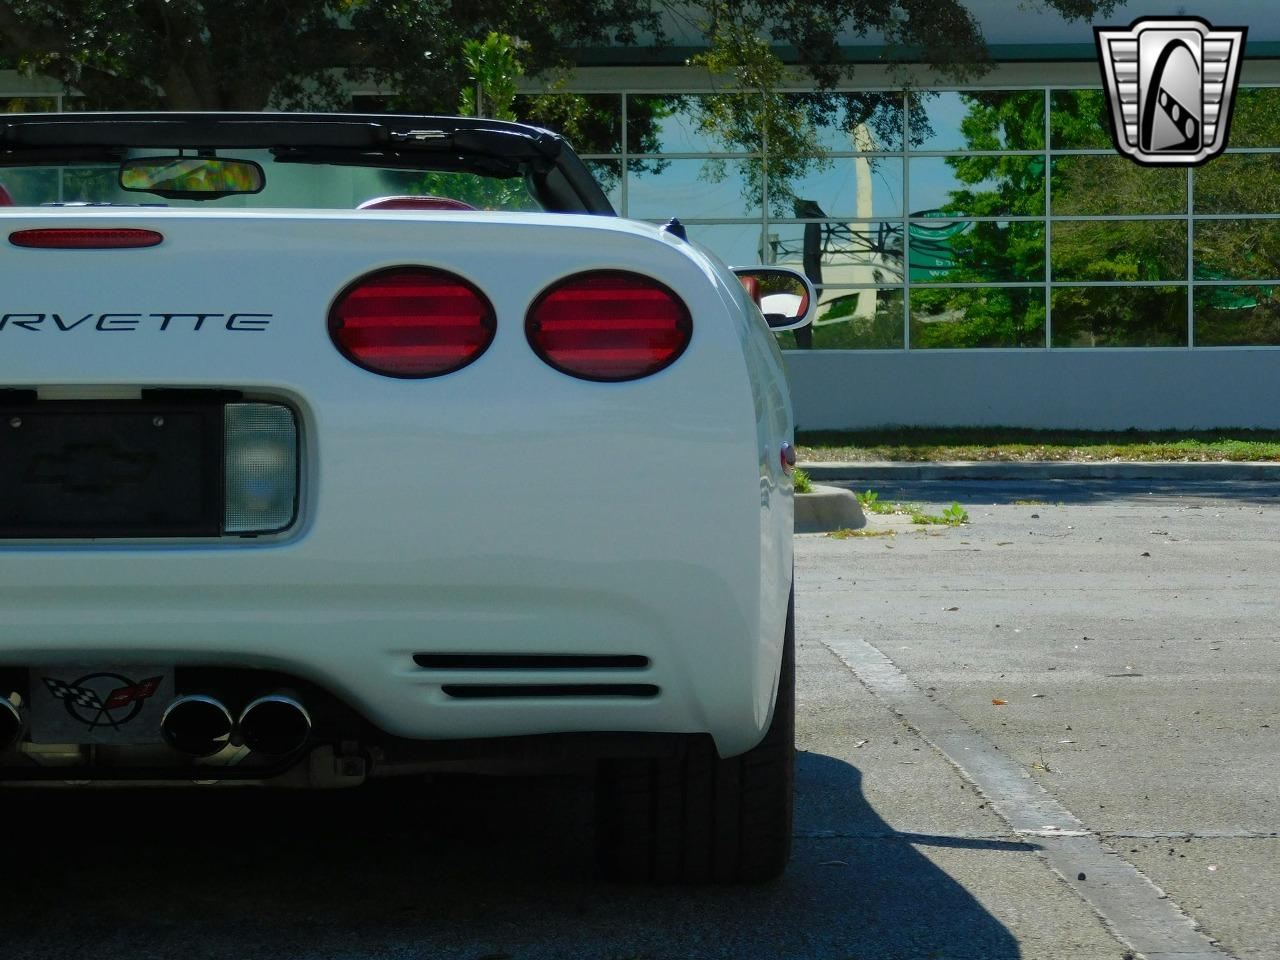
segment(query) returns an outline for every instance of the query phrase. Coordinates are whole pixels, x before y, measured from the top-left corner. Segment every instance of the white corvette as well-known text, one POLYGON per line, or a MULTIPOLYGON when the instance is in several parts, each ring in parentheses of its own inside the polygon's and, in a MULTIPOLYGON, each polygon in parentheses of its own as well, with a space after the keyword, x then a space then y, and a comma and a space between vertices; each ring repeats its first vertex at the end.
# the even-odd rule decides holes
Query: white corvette
POLYGON ((768 326, 805 323, 814 297, 803 278, 784 270, 730 271, 671 224, 664 228, 620 219, 567 143, 547 131, 479 119, 342 115, 67 114, 6 116, 0 133, 0 493, 0 781, 235 781, 335 786, 401 773, 576 768, 596 776, 600 864, 614 878, 694 881, 766 879, 785 867, 791 830, 793 699, 791 411, 779 353, 768 326), (761 296, 792 311, 764 319, 761 296))

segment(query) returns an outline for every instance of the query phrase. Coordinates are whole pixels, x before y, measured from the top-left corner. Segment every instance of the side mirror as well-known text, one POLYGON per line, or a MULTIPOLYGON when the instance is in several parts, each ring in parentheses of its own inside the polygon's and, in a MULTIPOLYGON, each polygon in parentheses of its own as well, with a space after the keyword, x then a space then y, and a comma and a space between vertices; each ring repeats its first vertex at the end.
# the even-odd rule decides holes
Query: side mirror
POLYGON ((775 331, 795 330, 812 322, 817 302, 816 292, 807 277, 799 271, 780 267, 736 267, 732 269, 760 308, 769 327, 775 331))

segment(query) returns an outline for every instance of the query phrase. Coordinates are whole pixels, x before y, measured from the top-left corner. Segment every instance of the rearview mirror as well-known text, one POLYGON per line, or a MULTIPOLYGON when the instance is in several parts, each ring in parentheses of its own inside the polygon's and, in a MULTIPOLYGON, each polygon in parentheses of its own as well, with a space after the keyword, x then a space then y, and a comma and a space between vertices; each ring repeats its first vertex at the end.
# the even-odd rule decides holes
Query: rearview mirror
POLYGON ((732 268, 734 272, 760 308, 769 327, 775 331, 795 330, 812 322, 817 300, 816 293, 807 277, 799 271, 778 267, 753 267, 749 268, 732 268))
POLYGON ((201 200, 233 195, 256 194, 265 187, 265 175, 262 167, 255 161, 210 157, 172 156, 152 156, 125 160, 120 167, 119 186, 126 191, 151 193, 165 198, 201 200))

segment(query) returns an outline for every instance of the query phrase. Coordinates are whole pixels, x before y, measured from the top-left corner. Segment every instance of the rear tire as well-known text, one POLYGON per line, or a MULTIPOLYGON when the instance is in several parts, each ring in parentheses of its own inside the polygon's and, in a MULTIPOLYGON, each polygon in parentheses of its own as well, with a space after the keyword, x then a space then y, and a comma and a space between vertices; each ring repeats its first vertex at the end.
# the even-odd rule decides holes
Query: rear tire
POLYGON ((778 691, 771 723, 761 743, 744 754, 721 760, 709 737, 692 742, 681 757, 603 761, 599 768, 596 791, 597 817, 597 860, 604 876, 624 882, 679 883, 718 883, 763 882, 780 876, 789 860, 792 834, 794 771, 795 669, 794 596, 789 602, 778 691))

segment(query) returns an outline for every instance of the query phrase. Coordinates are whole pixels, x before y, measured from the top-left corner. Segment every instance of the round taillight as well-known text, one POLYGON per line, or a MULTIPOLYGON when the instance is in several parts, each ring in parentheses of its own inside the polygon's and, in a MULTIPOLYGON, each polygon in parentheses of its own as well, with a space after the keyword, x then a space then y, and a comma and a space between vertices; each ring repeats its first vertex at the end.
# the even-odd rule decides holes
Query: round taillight
POLYGON ((382 270, 363 277, 348 286, 336 299, 329 313, 328 329, 335 345, 352 362, 375 373, 398 378, 427 378, 454 372, 476 360, 491 344, 496 330, 495 311, 486 297, 471 283, 448 272, 422 267, 406 266, 382 270))
POLYGON ((526 318, 526 332, 530 345, 543 360, 557 370, 582 379, 611 382, 633 380, 650 375, 672 364, 688 346, 692 330, 691 316, 685 304, 667 286, 649 277, 623 271, 592 271, 571 276, 549 287, 534 302, 526 318))

